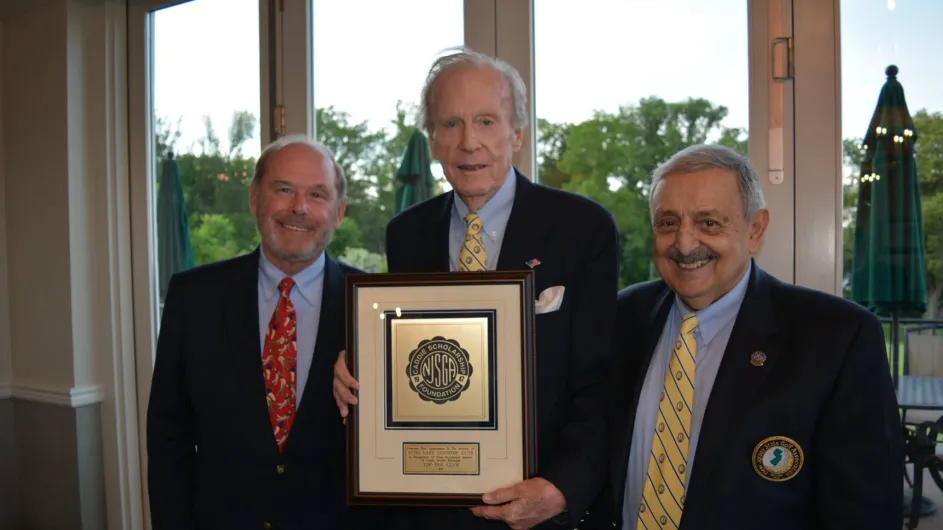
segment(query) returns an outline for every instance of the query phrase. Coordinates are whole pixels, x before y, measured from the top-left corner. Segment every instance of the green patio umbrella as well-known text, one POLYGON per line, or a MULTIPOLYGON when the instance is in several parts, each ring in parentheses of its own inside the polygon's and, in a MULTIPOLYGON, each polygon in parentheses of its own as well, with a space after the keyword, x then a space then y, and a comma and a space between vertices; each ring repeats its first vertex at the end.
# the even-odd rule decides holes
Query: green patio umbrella
POLYGON ((157 209, 158 271, 160 300, 164 300, 170 279, 173 274, 194 267, 194 261, 190 238, 187 208, 178 167, 173 152, 169 152, 163 164, 158 187, 157 209))
POLYGON ((926 270, 920 191, 914 148, 918 135, 906 104, 903 88, 897 79, 898 68, 892 64, 886 70, 887 79, 881 91, 875 111, 860 149, 866 151, 859 178, 851 288, 851 299, 882 315, 891 316, 892 373, 896 387, 898 359, 898 324, 901 313, 925 311, 927 299, 926 270))
POLYGON ((409 141, 406 151, 396 176, 396 185, 394 209, 394 215, 433 196, 434 192, 434 180, 431 170, 432 161, 429 144, 424 134, 419 129, 414 129, 409 141))

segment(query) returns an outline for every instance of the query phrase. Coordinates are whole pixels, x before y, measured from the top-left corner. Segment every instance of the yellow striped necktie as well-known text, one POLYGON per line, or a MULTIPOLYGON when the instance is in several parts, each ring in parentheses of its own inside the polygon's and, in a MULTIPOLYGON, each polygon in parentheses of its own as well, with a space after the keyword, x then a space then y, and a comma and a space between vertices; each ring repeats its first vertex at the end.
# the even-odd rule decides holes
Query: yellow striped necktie
POLYGON ((694 332, 697 326, 697 318, 693 312, 684 316, 679 336, 675 342, 661 395, 647 473, 640 504, 637 530, 651 530, 659 528, 677 529, 680 523, 685 497, 685 483, 694 395, 696 347, 694 332))
POLYGON ((487 270, 486 261, 487 256, 484 248, 481 236, 482 224, 478 215, 474 213, 470 213, 465 216, 466 232, 463 244, 459 256, 459 271, 483 271, 487 270))

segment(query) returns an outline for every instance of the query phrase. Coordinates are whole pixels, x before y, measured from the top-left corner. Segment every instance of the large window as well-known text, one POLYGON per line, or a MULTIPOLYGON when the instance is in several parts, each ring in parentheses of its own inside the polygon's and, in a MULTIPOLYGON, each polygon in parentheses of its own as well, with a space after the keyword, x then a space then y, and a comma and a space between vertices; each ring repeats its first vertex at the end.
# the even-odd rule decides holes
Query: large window
POLYGON ((155 141, 154 158, 156 237, 159 293, 162 300, 170 274, 183 269, 232 257, 253 249, 258 241, 256 226, 248 206, 248 188, 256 160, 261 150, 259 125, 260 87, 259 0, 198 0, 159 10, 153 13, 153 108, 155 141))
POLYGON ((586 0, 576 9, 568 0, 541 0, 534 3, 535 37, 535 101, 537 117, 538 180, 543 184, 570 190, 597 200, 615 216, 622 238, 621 286, 650 279, 655 273, 651 263, 651 233, 647 201, 647 183, 654 168, 680 149, 696 143, 719 142, 747 155, 747 129, 749 124, 747 0, 632 2, 605 0, 586 0))
MULTIPOLYGON (((395 210, 394 200, 399 183, 395 177, 415 128, 421 89, 430 66, 441 51, 464 44, 463 0, 407 0, 392 2, 369 0, 313 0, 313 70, 316 137, 333 149, 349 180, 347 216, 327 251, 352 265, 374 273, 386 270, 384 243, 386 225, 395 210)), ((436 177, 434 194, 449 187, 437 165, 433 163, 432 170, 436 177)))

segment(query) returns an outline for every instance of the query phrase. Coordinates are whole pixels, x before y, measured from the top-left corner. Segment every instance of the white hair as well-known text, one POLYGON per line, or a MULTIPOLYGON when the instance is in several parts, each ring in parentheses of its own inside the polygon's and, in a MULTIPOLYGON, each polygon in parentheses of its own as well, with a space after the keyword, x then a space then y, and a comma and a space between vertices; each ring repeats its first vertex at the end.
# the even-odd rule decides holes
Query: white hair
POLYGON ((337 194, 337 201, 340 202, 346 199, 347 183, 344 171, 337 161, 331 149, 325 145, 305 135, 298 134, 294 135, 287 135, 280 137, 265 147, 257 161, 251 185, 255 187, 259 186, 267 171, 270 159, 273 155, 287 147, 297 145, 305 146, 327 158, 331 163, 335 176, 335 186, 337 194))
POLYGON ((669 175, 691 173, 712 169, 719 169, 729 171, 738 177, 738 184, 745 218, 749 220, 761 209, 766 207, 763 189, 757 174, 750 164, 747 158, 733 150, 721 145, 699 144, 685 148, 674 155, 655 170, 652 177, 651 188, 649 196, 650 209, 655 190, 662 179, 669 175))
POLYGON ((433 92, 434 84, 443 73, 463 68, 491 68, 501 74, 508 84, 512 94, 512 126, 517 129, 524 129, 528 124, 528 117, 525 84, 520 74, 515 68, 505 61, 477 52, 465 47, 458 47, 438 58, 433 64, 428 73, 421 95, 421 102, 419 112, 419 124, 431 138, 434 127, 434 121, 430 114, 434 103, 433 92))

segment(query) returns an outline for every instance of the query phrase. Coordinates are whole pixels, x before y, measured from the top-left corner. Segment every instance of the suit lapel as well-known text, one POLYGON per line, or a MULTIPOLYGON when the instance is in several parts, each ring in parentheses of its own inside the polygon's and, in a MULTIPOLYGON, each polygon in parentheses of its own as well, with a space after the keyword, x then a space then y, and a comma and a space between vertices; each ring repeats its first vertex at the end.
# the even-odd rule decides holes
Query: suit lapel
MULTIPOLYGON (((740 309, 712 389, 699 434, 688 497, 688 506, 700 501, 700 496, 709 494, 710 478, 717 465, 723 462, 730 439, 735 438, 744 417, 744 410, 750 406, 756 393, 761 389, 783 349, 781 338, 777 333, 776 318, 770 296, 771 279, 754 263, 748 288, 740 309), (754 366, 750 361, 752 354, 758 351, 765 353, 767 361, 761 366, 754 366)), ((739 455, 745 462, 751 455, 739 455)))
POLYGON ((258 306, 258 271, 259 251, 257 247, 256 251, 240 259, 229 289, 223 299, 222 307, 229 344, 229 348, 235 368, 238 386, 242 390, 247 408, 246 417, 253 430, 262 436, 260 440, 267 438, 273 448, 276 444, 272 434, 265 394, 264 378, 262 374, 258 306))
POLYGON ((444 195, 442 209, 438 213, 436 222, 427 226, 427 236, 424 241, 417 242, 418 248, 427 248, 428 256, 418 262, 419 270, 431 272, 450 271, 450 253, 449 236, 453 203, 455 199, 455 192, 453 191, 444 195))
MULTIPOLYGON (((616 445, 617 457, 613 459, 614 468, 610 471, 614 479, 613 493, 618 496, 615 501, 621 512, 629 456, 636 413, 644 380, 674 300, 672 292, 663 283, 663 288, 658 292, 644 321, 636 323, 638 327, 633 329, 649 331, 637 351, 634 347, 633 337, 627 337, 622 354, 628 357, 626 368, 634 364, 632 358, 638 354, 638 369, 633 381, 624 381, 627 385, 628 391, 622 393, 623 398, 622 405, 615 409, 625 411, 625 422, 620 425, 616 445)), ((625 375, 619 379, 625 380, 625 375)))
POLYGON ((548 225, 540 222, 540 216, 536 210, 536 201, 531 198, 537 191, 535 185, 515 169, 516 186, 514 202, 506 226, 496 270, 526 270, 526 262, 533 258, 541 259, 543 256, 532 255, 535 248, 541 248, 540 242, 548 225))

